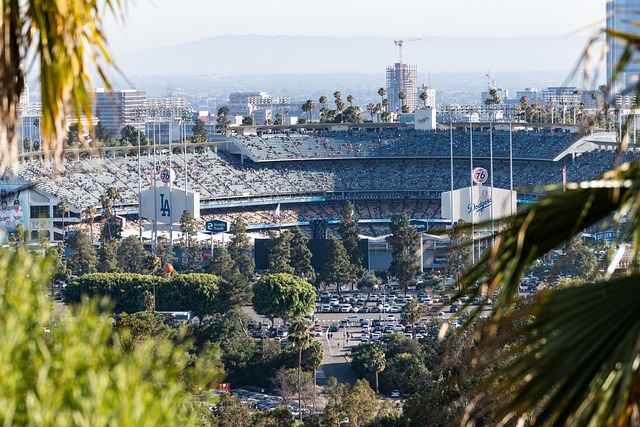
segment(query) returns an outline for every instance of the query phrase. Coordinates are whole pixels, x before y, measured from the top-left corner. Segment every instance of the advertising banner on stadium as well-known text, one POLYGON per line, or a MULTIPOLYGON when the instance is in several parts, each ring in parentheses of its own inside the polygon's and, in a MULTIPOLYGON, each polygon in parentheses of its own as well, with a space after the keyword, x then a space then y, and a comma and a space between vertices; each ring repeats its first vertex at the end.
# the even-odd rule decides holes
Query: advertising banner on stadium
POLYGON ((441 196, 442 217, 457 222, 461 221, 478 223, 488 221, 492 219, 500 219, 516 212, 517 204, 517 192, 506 189, 494 188, 480 185, 471 187, 463 188, 449 192, 443 192, 441 196))

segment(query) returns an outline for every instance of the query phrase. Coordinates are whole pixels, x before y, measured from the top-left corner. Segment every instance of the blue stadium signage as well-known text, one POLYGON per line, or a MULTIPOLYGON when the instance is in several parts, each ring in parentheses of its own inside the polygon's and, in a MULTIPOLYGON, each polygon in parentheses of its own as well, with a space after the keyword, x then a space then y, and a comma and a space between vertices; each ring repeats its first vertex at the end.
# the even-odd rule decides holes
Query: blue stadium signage
POLYGON ((205 224, 205 229, 207 232, 214 233, 218 233, 227 232, 228 230, 228 223, 224 221, 218 220, 210 220, 212 221, 207 221, 205 224))

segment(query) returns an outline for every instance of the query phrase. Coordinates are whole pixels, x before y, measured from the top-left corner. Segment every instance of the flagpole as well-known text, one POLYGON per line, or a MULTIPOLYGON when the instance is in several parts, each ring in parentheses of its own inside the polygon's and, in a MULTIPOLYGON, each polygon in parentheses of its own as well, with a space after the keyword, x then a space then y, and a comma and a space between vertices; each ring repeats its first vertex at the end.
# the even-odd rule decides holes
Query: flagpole
POLYGON ((510 117, 509 130, 509 158, 510 180, 510 212, 512 216, 513 214, 513 176, 513 161, 512 144, 513 140, 512 135, 512 117, 510 117))
POLYGON ((451 217, 451 221, 452 227, 454 222, 454 211, 455 213, 454 204, 454 199, 453 195, 454 187, 454 171, 453 148, 453 132, 452 115, 450 110, 449 114, 450 122, 450 201, 451 217))
POLYGON ((475 229, 474 206, 474 197, 473 174, 473 128, 471 116, 469 117, 470 131, 470 175, 469 173, 470 181, 470 195, 471 217, 472 231, 471 235, 472 245, 472 264, 475 264, 475 229))
POLYGON ((173 216, 174 214, 173 210, 174 206, 173 205, 172 190, 173 182, 171 174, 172 170, 172 126, 174 117, 174 113, 172 110, 171 115, 169 120, 168 133, 169 155, 169 165, 168 169, 169 175, 169 199, 170 203, 169 218, 170 240, 170 250, 174 249, 173 248, 173 216))
POLYGON ((153 178, 152 178, 154 198, 154 212, 153 235, 153 251, 155 255, 157 250, 158 236, 158 228, 157 230, 158 222, 157 199, 157 158, 156 154, 157 132, 156 123, 158 117, 154 117, 153 130, 154 128, 153 147, 153 178))
POLYGON ((490 197, 491 201, 490 208, 491 231, 492 237, 492 243, 495 232, 494 218, 493 193, 494 184, 493 159, 493 116, 490 121, 490 187, 491 185, 490 192, 490 197))
POLYGON ((140 134, 139 130, 137 135, 138 153, 137 159, 138 173, 138 193, 139 213, 138 217, 139 225, 139 236, 141 243, 143 240, 143 233, 141 211, 141 207, 142 209, 141 202, 142 204, 141 195, 142 190, 141 173, 141 158, 140 160, 141 152, 141 145, 140 134))

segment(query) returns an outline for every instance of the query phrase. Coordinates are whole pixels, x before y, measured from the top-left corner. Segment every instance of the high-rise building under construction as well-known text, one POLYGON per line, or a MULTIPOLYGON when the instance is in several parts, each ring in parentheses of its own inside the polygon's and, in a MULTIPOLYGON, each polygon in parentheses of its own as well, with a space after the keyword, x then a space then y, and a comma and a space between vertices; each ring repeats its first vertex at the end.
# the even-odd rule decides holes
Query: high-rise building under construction
POLYGON ((386 74, 387 95, 389 100, 389 111, 393 111, 402 112, 402 105, 406 105, 408 112, 412 112, 416 109, 417 87, 417 71, 416 66, 403 63, 395 63, 393 66, 387 67, 386 74), (400 93, 402 92, 406 95, 404 102, 400 100, 400 93))

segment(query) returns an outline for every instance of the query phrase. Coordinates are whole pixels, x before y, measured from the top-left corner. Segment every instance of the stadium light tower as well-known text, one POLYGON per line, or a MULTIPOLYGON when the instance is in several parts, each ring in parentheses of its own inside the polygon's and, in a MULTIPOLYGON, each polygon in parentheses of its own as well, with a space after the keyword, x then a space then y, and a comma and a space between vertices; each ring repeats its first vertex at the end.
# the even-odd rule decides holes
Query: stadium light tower
POLYGON ((399 63, 402 64, 403 52, 403 46, 405 42, 410 42, 422 40, 421 36, 420 38, 403 39, 395 40, 394 41, 395 46, 398 47, 399 53, 399 63))

